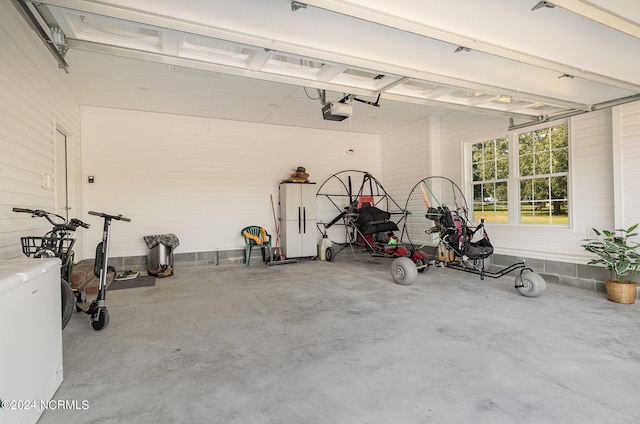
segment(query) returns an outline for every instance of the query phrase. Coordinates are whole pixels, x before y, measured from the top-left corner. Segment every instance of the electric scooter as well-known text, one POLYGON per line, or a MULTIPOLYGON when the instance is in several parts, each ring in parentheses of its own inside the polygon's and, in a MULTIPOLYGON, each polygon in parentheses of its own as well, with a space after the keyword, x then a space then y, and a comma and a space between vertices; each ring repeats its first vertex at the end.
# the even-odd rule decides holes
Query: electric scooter
POLYGON ((96 255, 94 267, 94 274, 99 280, 99 289, 96 299, 92 301, 88 308, 85 310, 76 305, 77 310, 90 315, 90 320, 92 328, 97 331, 106 328, 109 322, 109 314, 106 305, 106 286, 108 266, 108 256, 110 232, 111 221, 116 220, 130 222, 131 220, 120 215, 111 215, 99 212, 89 211, 88 214, 98 216, 104 218, 104 222, 102 240, 96 247, 96 255))

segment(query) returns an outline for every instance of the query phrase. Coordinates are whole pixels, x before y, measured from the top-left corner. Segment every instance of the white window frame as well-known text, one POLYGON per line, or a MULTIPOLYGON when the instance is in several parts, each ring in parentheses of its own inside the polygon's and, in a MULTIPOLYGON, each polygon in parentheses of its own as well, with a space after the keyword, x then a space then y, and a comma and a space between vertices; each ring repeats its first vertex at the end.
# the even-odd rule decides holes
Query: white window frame
MULTIPOLYGON (((521 226, 529 228, 573 228, 573 218, 574 202, 572 194, 572 169, 573 165, 571 120, 565 119, 530 126, 517 130, 508 131, 506 135, 509 145, 509 175, 507 179, 508 201, 508 223, 488 223, 501 226, 512 225, 521 226), (522 178, 519 174, 519 166, 518 135, 524 132, 530 132, 567 123, 568 129, 568 153, 569 165, 567 173, 568 224, 539 224, 521 223, 520 182, 522 178)), ((468 204, 470 219, 475 222, 479 221, 474 217, 473 203, 473 180, 472 145, 506 137, 503 135, 495 135, 488 136, 463 143, 463 161, 465 180, 464 189, 468 204)))
MULTIPOLYGON (((474 200, 474 188, 475 182, 473 179, 473 145, 504 139, 507 141, 509 152, 508 161, 509 159, 509 175, 512 175, 511 162, 511 143, 508 137, 503 135, 498 137, 489 138, 468 143, 464 146, 465 156, 469 166, 465 166, 466 172, 468 174, 467 183, 465 188, 467 193, 465 196, 467 200, 469 211, 473 221, 478 221, 475 217, 474 200)), ((482 180, 482 184, 495 184, 503 181, 507 183, 508 196, 507 207, 510 208, 510 191, 509 176, 505 179, 497 178, 497 174, 492 180, 482 180)), ((510 212, 509 212, 507 224, 509 222, 510 218, 510 212)), ((494 223, 491 220, 487 222, 494 223)), ((500 224, 505 224, 507 223, 497 223, 500 224)))

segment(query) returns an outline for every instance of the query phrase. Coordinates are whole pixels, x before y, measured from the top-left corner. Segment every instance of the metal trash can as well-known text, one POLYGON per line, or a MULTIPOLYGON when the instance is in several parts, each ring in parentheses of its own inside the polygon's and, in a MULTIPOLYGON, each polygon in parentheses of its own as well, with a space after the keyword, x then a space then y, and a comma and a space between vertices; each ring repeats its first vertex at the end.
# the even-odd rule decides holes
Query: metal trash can
POLYGON ((147 260, 147 268, 149 271, 157 269, 161 265, 168 265, 173 267, 174 259, 174 250, 179 244, 179 240, 175 234, 163 234, 161 235, 157 235, 145 236, 143 237, 149 249, 147 260))

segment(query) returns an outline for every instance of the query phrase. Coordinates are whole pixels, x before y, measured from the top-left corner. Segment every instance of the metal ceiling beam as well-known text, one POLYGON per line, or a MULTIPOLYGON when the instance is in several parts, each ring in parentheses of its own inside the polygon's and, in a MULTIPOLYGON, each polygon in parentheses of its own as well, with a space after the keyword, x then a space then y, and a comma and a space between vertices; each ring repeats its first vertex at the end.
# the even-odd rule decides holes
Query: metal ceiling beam
POLYGON ((52 54, 58 63, 59 68, 61 68, 67 73, 69 73, 69 66, 61 52, 57 49, 52 40, 49 32, 45 31, 40 23, 25 2, 21 0, 12 0, 14 5, 29 25, 38 35, 52 54))
POLYGON ((474 106, 474 105, 478 105, 490 102, 499 98, 500 98, 500 96, 490 95, 482 95, 469 99, 468 104, 474 106))
MULTIPOLYGON (((543 102, 569 109, 590 110, 591 105, 538 95, 504 87, 499 87, 451 77, 418 69, 404 67, 391 63, 343 54, 333 51, 319 50, 283 40, 276 40, 214 27, 200 23, 183 20, 123 7, 115 6, 93 1, 83 0, 42 0, 40 3, 76 11, 82 13, 89 13, 143 24, 159 28, 199 35, 251 46, 259 47, 336 64, 344 64, 350 67, 373 70, 380 73, 397 75, 448 86, 459 87, 466 90, 473 90, 488 94, 505 95, 533 101, 543 102)), ((573 72, 581 76, 575 68, 569 67, 568 72, 573 72)), ((308 4, 317 3, 323 3, 323 0, 314 0, 308 4)), ((632 84, 636 91, 640 91, 640 87, 632 84)), ((250 73, 247 77, 256 76, 250 73)))
POLYGON ((253 51, 249 56, 246 62, 248 68, 256 71, 261 70, 266 64, 274 55, 274 51, 270 50, 267 51, 264 50, 260 51, 253 51))
POLYGON ((508 118, 514 118, 530 120, 535 119, 543 119, 536 114, 527 114, 511 112, 507 112, 494 109, 490 109, 444 102, 434 100, 406 97, 401 95, 385 92, 381 93, 381 100, 390 100, 400 102, 448 109, 450 110, 466 112, 488 116, 494 116, 508 118))
MULTIPOLYGON (((472 50, 496 56, 564 74, 571 75, 591 81, 635 92, 640 92, 640 85, 618 79, 536 56, 473 38, 454 33, 400 17, 357 5, 350 4, 341 0, 307 0, 307 4, 315 7, 411 33, 438 40, 458 46, 462 46, 472 50)), ((555 1, 551 3, 559 3, 555 1)))
POLYGON ((285 75, 263 72, 246 68, 242 68, 219 64, 188 58, 179 57, 157 53, 101 44, 68 38, 69 47, 73 49, 150 62, 200 70, 209 72, 227 74, 293 85, 327 90, 344 93, 346 92, 357 95, 371 97, 376 97, 379 92, 345 85, 300 78, 285 75))
POLYGON ((381 79, 377 85, 377 89, 381 92, 387 91, 410 80, 408 77, 402 77, 398 78, 394 77, 386 76, 381 79))
POLYGON ((611 28, 620 31, 637 38, 640 38, 640 24, 624 18, 609 11, 598 7, 582 0, 552 0, 551 3, 557 6, 611 28))
POLYGON ((161 41, 161 47, 163 54, 170 55, 177 55, 180 49, 179 33, 172 31, 163 31, 163 35, 161 41))
POLYGON ((443 86, 429 89, 424 91, 424 96, 428 99, 436 99, 443 96, 450 94, 454 92, 459 91, 459 89, 455 87, 443 86))
POLYGON ((321 68, 316 75, 317 80, 320 81, 327 82, 333 79, 348 69, 349 68, 345 65, 324 64, 321 68))
POLYGON ((282 75, 269 74, 262 72, 178 57, 106 45, 72 39, 68 39, 69 46, 74 49, 144 61, 205 71, 210 72, 227 74, 288 84, 296 86, 301 86, 374 98, 380 94, 382 99, 386 99, 406 103, 425 105, 444 109, 470 112, 493 116, 533 119, 537 115, 533 114, 529 115, 475 107, 440 101, 412 98, 400 95, 363 89, 354 87, 310 80, 282 75))
MULTIPOLYGON (((539 120, 526 122, 508 127, 508 131, 510 131, 527 127, 538 124, 542 122, 548 122, 560 119, 568 118, 586 113, 586 111, 566 111, 568 112, 563 112, 551 114, 539 117, 539 120)), ((637 101, 640 101, 640 94, 635 95, 600 103, 593 106, 592 111, 600 110, 637 101)))

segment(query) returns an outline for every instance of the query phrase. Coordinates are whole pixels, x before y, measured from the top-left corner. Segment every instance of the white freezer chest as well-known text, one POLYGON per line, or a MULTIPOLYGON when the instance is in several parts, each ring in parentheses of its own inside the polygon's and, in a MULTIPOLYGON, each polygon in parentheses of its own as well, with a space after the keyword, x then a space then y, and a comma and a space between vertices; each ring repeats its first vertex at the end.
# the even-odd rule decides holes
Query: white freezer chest
POLYGON ((40 408, 41 403, 51 400, 63 380, 61 310, 60 261, 56 258, 48 259, 23 259, 0 261, 0 363, 0 397, 5 403, 5 409, 0 409, 0 423, 6 424, 27 423, 36 423, 44 409, 40 408), (6 410, 6 406, 15 408, 6 410), (33 402, 27 405, 24 401, 33 402))

